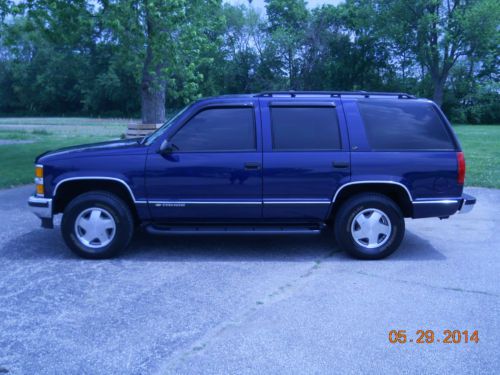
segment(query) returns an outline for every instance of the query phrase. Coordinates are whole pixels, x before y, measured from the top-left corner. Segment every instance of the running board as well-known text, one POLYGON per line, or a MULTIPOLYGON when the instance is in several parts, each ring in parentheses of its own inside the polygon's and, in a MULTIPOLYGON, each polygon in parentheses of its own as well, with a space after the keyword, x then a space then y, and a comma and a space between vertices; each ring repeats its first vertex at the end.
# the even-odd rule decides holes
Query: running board
POLYGON ((294 225, 273 225, 223 226, 216 226, 204 225, 200 226, 186 225, 159 225, 149 224, 144 227, 147 233, 157 235, 193 235, 197 234, 201 235, 216 234, 233 234, 237 235, 254 234, 273 234, 319 234, 326 224, 300 226, 294 225))

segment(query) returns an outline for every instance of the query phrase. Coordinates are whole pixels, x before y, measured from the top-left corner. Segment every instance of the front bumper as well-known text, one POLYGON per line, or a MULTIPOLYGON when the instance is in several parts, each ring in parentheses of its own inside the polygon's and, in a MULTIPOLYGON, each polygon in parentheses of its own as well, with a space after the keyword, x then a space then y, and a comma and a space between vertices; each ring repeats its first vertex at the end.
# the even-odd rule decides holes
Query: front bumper
POLYGON ((33 196, 29 196, 28 205, 33 213, 40 218, 52 218, 52 199, 33 196))
POLYGON ((34 196, 30 196, 28 200, 28 205, 30 209, 35 215, 41 219, 42 227, 47 228, 53 228, 53 220, 52 203, 52 199, 48 198, 43 198, 34 196))
POLYGON ((461 203, 459 209, 459 213, 463 214, 471 211, 476 203, 476 198, 472 196, 467 194, 463 194, 462 197, 461 203))

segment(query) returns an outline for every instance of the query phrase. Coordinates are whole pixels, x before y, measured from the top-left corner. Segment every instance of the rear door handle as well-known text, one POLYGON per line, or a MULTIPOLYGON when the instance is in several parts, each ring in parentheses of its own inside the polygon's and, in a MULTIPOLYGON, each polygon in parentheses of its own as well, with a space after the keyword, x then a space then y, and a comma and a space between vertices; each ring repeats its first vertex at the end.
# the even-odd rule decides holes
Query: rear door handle
POLYGON ((349 167, 349 163, 347 162, 333 162, 332 165, 334 168, 347 168, 349 167))
POLYGON ((245 171, 246 170, 259 170, 261 166, 261 164, 256 162, 248 162, 244 164, 245 171))

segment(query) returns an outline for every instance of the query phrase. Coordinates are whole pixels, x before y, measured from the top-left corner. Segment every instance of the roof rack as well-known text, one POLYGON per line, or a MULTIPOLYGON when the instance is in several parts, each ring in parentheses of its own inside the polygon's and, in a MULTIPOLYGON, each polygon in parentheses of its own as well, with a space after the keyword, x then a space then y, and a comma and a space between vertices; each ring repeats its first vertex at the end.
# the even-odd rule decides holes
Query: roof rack
POLYGON ((410 94, 405 93, 391 92, 379 92, 357 91, 297 91, 292 90, 288 91, 267 91, 259 93, 254 95, 256 97, 272 97, 278 95, 288 95, 294 99, 297 95, 324 95, 332 97, 353 96, 362 96, 368 98, 371 96, 387 96, 396 97, 399 99, 415 99, 416 97, 410 94))

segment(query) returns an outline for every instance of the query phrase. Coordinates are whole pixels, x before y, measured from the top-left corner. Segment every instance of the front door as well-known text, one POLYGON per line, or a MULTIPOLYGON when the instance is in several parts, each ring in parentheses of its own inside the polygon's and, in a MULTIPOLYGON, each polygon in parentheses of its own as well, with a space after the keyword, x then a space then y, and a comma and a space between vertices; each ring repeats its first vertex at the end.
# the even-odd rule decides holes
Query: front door
POLYGON ((234 104, 202 107, 194 111, 195 114, 181 124, 176 124, 174 130, 167 136, 173 152, 164 155, 152 151, 148 157, 146 169, 146 182, 150 211, 153 219, 157 221, 184 221, 193 222, 211 220, 221 222, 238 219, 243 221, 262 218, 262 150, 260 142, 260 116, 256 115, 254 104, 234 104))
POLYGON ((331 207, 333 197, 338 187, 350 180, 350 156, 346 125, 340 100, 331 98, 327 101, 297 98, 261 98, 262 124, 264 135, 264 169, 263 186, 263 217, 268 220, 314 222, 325 220, 331 207))

